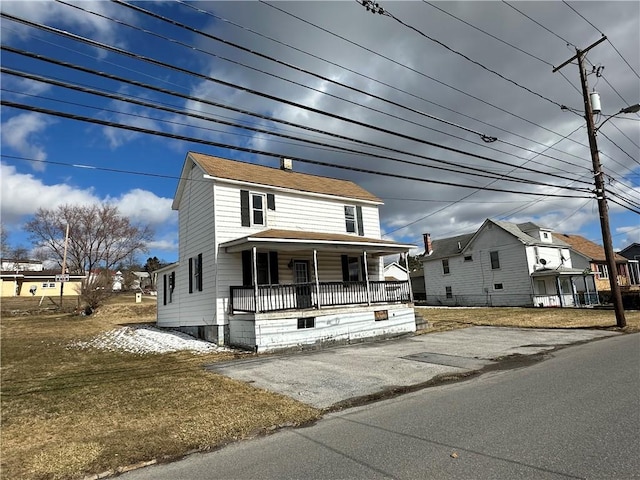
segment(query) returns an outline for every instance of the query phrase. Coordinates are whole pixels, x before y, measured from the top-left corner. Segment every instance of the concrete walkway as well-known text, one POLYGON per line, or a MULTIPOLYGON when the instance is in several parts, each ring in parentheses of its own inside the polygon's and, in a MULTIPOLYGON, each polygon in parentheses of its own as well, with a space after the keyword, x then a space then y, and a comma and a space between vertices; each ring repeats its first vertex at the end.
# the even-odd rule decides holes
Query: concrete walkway
POLYGON ((498 368, 501 362, 512 360, 514 355, 534 355, 568 345, 611 336, 619 333, 601 330, 573 329, 526 329, 476 326, 468 328, 372 343, 364 343, 299 353, 264 355, 249 359, 212 364, 207 369, 232 378, 248 382, 257 387, 283 394, 321 409, 337 408, 357 403, 393 392, 422 387, 444 376, 464 376, 484 368, 498 368))

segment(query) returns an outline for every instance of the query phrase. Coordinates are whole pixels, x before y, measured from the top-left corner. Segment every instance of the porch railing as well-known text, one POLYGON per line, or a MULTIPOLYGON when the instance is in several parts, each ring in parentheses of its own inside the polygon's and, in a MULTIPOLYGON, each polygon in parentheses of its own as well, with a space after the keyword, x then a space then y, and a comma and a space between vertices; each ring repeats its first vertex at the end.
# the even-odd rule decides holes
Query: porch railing
POLYGON ((330 306, 389 303, 407 303, 411 301, 408 281, 370 281, 368 291, 366 282, 320 282, 317 289, 315 283, 290 284, 278 285, 258 285, 257 296, 254 286, 230 286, 230 312, 264 312, 285 310, 319 308, 330 306))

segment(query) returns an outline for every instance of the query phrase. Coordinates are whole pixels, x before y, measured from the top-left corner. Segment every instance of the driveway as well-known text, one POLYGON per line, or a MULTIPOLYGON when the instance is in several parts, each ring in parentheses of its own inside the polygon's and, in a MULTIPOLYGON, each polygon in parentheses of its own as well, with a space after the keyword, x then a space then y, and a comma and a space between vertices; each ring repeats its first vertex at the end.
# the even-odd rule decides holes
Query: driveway
POLYGON ((250 383, 257 387, 283 394, 321 409, 335 409, 423 387, 438 382, 465 377, 484 370, 513 367, 541 359, 541 354, 569 345, 612 336, 620 333, 601 330, 581 329, 529 329, 477 326, 468 328, 385 341, 336 347, 306 352, 263 355, 251 359, 211 364, 206 369, 229 377, 250 383))

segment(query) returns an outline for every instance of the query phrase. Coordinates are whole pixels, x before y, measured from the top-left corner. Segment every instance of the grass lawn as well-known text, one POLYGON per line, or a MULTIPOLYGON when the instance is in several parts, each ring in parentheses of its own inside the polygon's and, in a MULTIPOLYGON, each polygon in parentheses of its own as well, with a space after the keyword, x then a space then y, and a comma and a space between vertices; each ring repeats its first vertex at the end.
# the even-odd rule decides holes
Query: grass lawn
MULTIPOLYGON (((135 304, 133 296, 121 296, 88 317, 38 308, 39 298, 2 300, 1 349, 2 478, 39 479, 73 479, 152 459, 175 458, 194 450, 204 450, 270 430, 275 426, 303 424, 319 418, 322 412, 291 399, 203 370, 202 364, 232 359, 233 353, 192 354, 187 352, 143 355, 71 348, 72 343, 124 325, 154 322, 156 309, 155 298, 145 297, 142 304, 135 304)), ((426 308, 420 310, 431 325, 427 332, 476 325, 497 325, 543 327, 615 327, 613 311, 560 309, 461 309, 426 308)), ((640 331, 640 312, 627 312, 628 331, 640 331)))

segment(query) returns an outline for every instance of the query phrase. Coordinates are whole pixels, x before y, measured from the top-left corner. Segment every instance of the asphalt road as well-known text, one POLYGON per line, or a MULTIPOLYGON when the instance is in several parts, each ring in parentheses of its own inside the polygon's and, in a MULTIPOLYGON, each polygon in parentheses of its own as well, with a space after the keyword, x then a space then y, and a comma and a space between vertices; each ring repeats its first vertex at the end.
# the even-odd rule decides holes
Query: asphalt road
POLYGON ((572 479, 577 478, 621 480, 640 478, 640 333, 613 337, 556 351, 548 359, 530 366, 513 370, 489 372, 464 382, 425 389, 388 400, 330 414, 312 427, 284 430, 269 436, 233 444, 216 452, 192 455, 179 462, 145 468, 122 475, 121 479, 335 479, 350 478, 367 479, 386 478, 409 479, 572 479))

